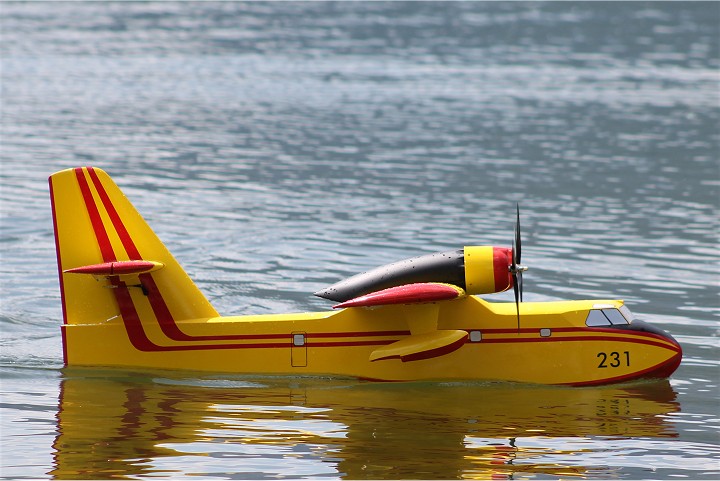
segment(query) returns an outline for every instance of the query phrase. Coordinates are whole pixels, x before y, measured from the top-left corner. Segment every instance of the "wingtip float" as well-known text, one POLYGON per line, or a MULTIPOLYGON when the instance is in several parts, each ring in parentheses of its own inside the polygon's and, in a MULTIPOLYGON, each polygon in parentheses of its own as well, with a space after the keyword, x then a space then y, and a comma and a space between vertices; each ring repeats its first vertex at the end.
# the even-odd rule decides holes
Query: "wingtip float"
POLYGON ((58 172, 49 177, 63 313, 62 338, 66 366, 121 366, 255 374, 334 375, 376 380, 493 380, 578 386, 606 384, 645 378, 669 377, 681 362, 682 348, 670 335, 651 325, 634 319, 621 300, 593 300, 522 303, 521 245, 518 208, 513 247, 469 246, 459 250, 421 256, 374 269, 345 280, 315 294, 340 304, 325 312, 221 317, 109 176, 98 168, 81 167, 58 172), (513 288, 516 303, 490 303, 476 296, 513 288))

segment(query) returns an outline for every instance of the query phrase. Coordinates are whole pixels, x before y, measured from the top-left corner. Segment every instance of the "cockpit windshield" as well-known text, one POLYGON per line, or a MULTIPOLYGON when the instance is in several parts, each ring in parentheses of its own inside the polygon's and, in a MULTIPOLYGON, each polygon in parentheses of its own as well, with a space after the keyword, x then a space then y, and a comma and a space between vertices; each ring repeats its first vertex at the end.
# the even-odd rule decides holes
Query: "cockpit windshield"
POLYGON ((619 310, 628 322, 628 323, 632 323, 634 319, 634 315, 632 313, 629 308, 628 309, 625 305, 621 305, 623 306, 620 306, 619 310))
POLYGON ((586 321, 586 325, 590 327, 596 327, 616 325, 628 325, 632 319, 632 315, 629 310, 623 305, 619 309, 613 308, 593 309, 589 311, 586 321))

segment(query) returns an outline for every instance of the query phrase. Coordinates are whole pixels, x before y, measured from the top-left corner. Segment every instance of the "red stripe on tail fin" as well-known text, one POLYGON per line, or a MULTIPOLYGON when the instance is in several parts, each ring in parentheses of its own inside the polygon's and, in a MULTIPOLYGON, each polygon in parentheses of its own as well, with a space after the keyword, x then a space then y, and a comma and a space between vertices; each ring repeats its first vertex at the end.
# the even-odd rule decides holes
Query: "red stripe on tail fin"
POLYGON ((105 229, 99 212, 96 205, 89 186, 83 172, 83 168, 76 168, 75 172, 87 211, 90 217, 91 222, 104 262, 112 262, 117 260, 114 253, 110 240, 105 229))
POLYGON ((111 220, 114 227, 117 232, 130 260, 143 260, 139 252, 113 204, 102 184, 94 168, 88 166, 88 172, 104 206, 111 220))

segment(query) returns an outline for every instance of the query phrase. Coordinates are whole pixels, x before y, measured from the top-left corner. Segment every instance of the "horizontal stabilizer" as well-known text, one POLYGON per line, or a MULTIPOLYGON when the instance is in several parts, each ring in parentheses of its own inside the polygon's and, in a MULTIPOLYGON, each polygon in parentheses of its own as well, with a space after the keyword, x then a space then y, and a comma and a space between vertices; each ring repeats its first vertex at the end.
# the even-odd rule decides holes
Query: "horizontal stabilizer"
POLYGON ((441 330, 423 334, 413 335, 388 345, 379 348, 373 351, 370 356, 370 361, 376 361, 390 359, 399 359, 405 362, 427 359, 448 354, 460 348, 466 341, 468 334, 465 330, 441 330))
POLYGON ((385 289, 355 298, 334 306, 334 308, 359 307, 379 306, 384 305, 422 303, 449 300, 465 296, 465 291, 461 288, 450 284, 438 283, 415 283, 385 289))
POLYGON ((163 263, 153 261, 137 260, 129 260, 127 261, 117 261, 83 266, 65 270, 62 272, 70 273, 88 274, 102 276, 114 276, 131 275, 155 271, 165 266, 163 263))

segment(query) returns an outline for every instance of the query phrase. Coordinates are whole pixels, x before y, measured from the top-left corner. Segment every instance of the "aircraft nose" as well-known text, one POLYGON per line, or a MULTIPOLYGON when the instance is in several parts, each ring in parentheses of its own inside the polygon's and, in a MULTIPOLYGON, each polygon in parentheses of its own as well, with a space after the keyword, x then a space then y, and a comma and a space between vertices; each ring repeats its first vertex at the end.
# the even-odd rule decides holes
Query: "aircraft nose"
POLYGON ((644 321, 637 320, 633 320, 626 328, 627 329, 642 332, 646 332, 661 336, 671 341, 679 347, 679 344, 675 338, 665 331, 651 324, 644 321))
POLYGON ((646 338, 646 342, 656 345, 660 344, 664 344, 666 348, 672 351, 667 359, 650 369, 643 371, 642 377, 649 378, 667 378, 678 368, 682 360, 683 354, 682 348, 675 338, 665 331, 649 323, 635 319, 630 324, 621 326, 619 325, 613 327, 626 331, 630 330, 640 333, 645 333, 656 337, 656 339, 660 338, 671 343, 675 347, 671 347, 664 343, 652 342, 652 340, 646 338))

